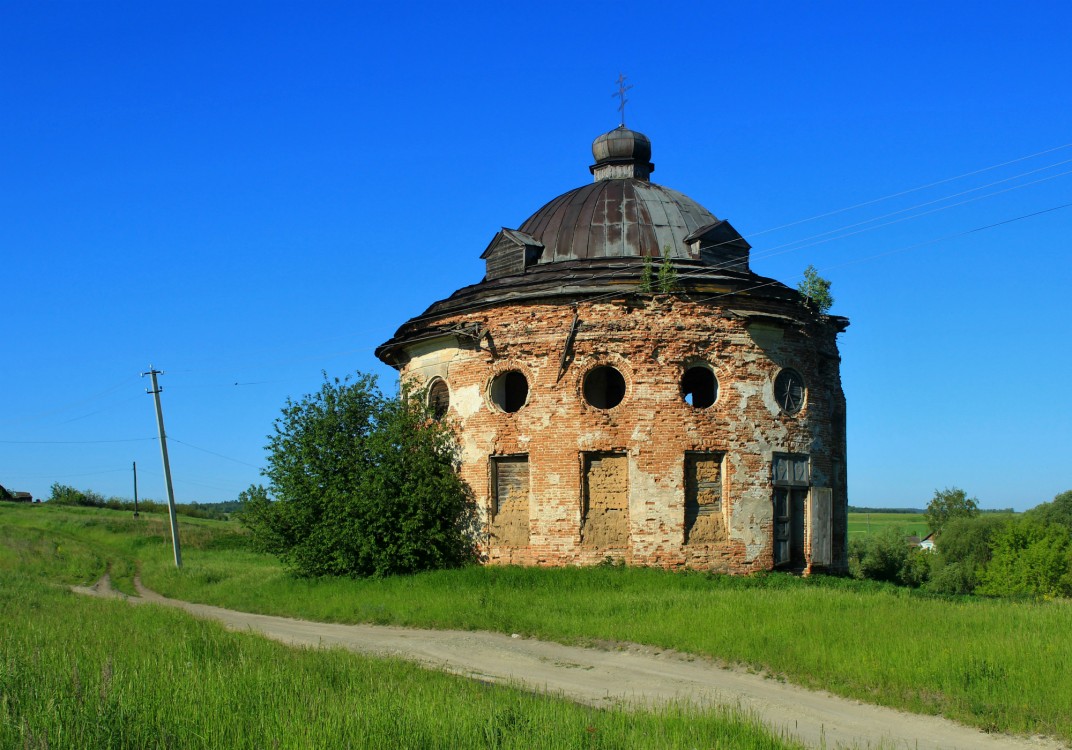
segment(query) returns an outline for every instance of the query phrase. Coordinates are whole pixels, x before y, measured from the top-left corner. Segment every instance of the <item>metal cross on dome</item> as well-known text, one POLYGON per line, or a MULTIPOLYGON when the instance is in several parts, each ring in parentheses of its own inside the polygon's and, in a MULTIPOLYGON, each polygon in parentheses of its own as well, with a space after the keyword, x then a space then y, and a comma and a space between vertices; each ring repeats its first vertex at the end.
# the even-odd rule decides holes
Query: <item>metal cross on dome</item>
POLYGON ((620 73, 617 80, 618 86, 618 90, 611 97, 620 97, 620 103, 618 109, 621 114, 621 127, 625 128, 625 104, 627 103, 626 92, 634 87, 631 85, 625 86, 625 81, 627 77, 620 73))

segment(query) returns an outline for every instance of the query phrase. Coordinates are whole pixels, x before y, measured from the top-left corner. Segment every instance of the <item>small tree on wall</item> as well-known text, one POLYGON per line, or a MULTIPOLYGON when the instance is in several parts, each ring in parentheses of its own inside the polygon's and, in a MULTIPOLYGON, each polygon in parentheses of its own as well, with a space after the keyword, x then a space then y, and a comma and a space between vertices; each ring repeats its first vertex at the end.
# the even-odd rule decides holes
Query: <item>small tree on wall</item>
POLYGON ((639 291, 642 294, 651 294, 654 290, 654 266, 652 256, 646 254, 643 261, 643 266, 639 291))
POLYGON ((678 283, 677 272, 671 257, 671 250, 669 245, 664 246, 662 260, 658 272, 657 281, 658 291, 662 294, 668 294, 676 291, 678 283))
POLYGON ((809 265, 804 272, 804 277, 798 286, 798 290, 805 298, 806 303, 822 314, 826 314, 835 302, 830 292, 831 282, 821 277, 814 265, 809 265))

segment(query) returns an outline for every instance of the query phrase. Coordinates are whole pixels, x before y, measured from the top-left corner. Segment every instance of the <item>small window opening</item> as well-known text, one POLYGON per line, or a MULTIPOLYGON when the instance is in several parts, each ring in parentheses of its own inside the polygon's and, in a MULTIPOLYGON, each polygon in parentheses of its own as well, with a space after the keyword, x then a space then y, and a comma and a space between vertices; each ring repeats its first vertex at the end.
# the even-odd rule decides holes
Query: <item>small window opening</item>
POLYGON ((510 371, 498 375, 491 383, 491 400, 501 410, 508 413, 514 413, 518 411, 526 404, 529 390, 527 379, 520 371, 510 371))
POLYGON ((621 403, 625 396, 626 384, 623 376, 616 368, 609 366, 598 366, 590 371, 585 378, 583 386, 584 397, 588 404, 599 409, 610 409, 621 403))
POLYGON ((713 405, 717 398, 718 384, 714 374, 707 366, 692 366, 684 372, 681 381, 682 396, 686 403, 696 408, 707 408, 713 405))
POLYGON ((434 419, 439 420, 444 418, 449 408, 450 400, 450 395, 449 388, 444 380, 438 378, 433 381, 428 390, 428 403, 433 415, 434 419))

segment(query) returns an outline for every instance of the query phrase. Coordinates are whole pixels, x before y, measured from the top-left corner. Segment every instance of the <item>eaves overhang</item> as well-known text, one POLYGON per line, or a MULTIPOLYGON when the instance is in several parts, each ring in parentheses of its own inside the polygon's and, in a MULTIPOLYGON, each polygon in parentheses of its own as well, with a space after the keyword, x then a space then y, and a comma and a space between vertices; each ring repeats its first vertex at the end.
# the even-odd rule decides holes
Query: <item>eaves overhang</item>
MULTIPOLYGON (((527 273, 487 280, 459 289, 449 297, 433 304, 424 312, 403 324, 394 336, 375 350, 376 357, 395 368, 404 364, 403 348, 412 342, 438 337, 448 333, 442 323, 444 319, 507 305, 550 301, 563 304, 600 299, 619 299, 640 294, 645 263, 642 258, 616 258, 563 261, 529 269, 527 273)), ((694 302, 725 308, 732 302, 736 307, 745 299, 799 303, 800 293, 775 280, 751 272, 714 268, 699 261, 676 260, 674 264, 677 275, 675 294, 686 297, 694 302)))

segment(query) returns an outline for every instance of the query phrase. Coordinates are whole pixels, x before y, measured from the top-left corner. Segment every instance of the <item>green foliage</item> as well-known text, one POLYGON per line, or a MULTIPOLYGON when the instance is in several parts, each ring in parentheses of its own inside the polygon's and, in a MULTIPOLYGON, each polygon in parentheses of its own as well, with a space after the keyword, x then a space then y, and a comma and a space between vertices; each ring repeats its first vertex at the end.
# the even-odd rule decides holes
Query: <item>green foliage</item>
POLYGON ((664 294, 668 294, 677 290, 678 284, 678 275, 671 256, 671 247, 668 245, 664 247, 663 254, 656 281, 659 293, 664 294))
POLYGON ((248 507, 242 518, 260 548, 278 555, 289 568, 303 576, 337 575, 380 576, 462 565, 475 559, 474 528, 476 510, 470 491, 456 473, 453 437, 448 426, 430 419, 429 408, 419 394, 404 386, 399 398, 386 398, 380 393, 372 376, 359 374, 354 381, 326 378, 321 390, 296 402, 288 400, 268 442, 268 491, 253 486, 243 494, 248 507))
POLYGON ((978 592, 986 595, 1047 597, 1072 596, 1072 529, 1056 523, 1046 523, 1030 517, 1023 517, 1006 525, 994 536, 990 563, 982 574, 978 592))
POLYGON ((945 525, 936 551, 933 555, 932 576, 927 588, 935 593, 952 594, 968 594, 973 592, 979 583, 981 573, 990 562, 992 540, 1011 520, 1006 517, 989 514, 973 516, 961 516, 950 519, 945 525))
POLYGON ((936 491, 926 510, 926 519, 930 528, 936 535, 941 533, 946 523, 952 518, 965 517, 973 517, 979 514, 977 498, 968 498, 964 490, 955 487, 936 491))
POLYGON ((644 257, 641 281, 639 288, 639 292, 643 294, 651 294, 654 290, 654 272, 652 256, 646 255, 644 257))
POLYGON ((930 554, 908 545, 906 531, 901 526, 886 526, 876 533, 852 539, 849 545, 849 558, 850 572, 855 578, 889 582, 914 587, 921 585, 927 578, 929 571, 928 558, 930 554))
POLYGON ((52 483, 50 490, 50 495, 47 502, 63 505, 94 507, 106 507, 106 499, 101 495, 91 490, 81 490, 58 483, 52 483))
POLYGON ((1027 511, 1026 516, 1042 523, 1053 523, 1072 529, 1072 490, 1068 490, 1055 496, 1053 501, 1041 504, 1027 511))
POLYGON ((826 314, 830 309, 835 301, 830 292, 831 282, 821 277, 814 265, 810 265, 804 270, 803 279, 798 285, 798 290, 804 297, 807 304, 821 314, 826 314))
MULTIPOLYGON (((938 597, 892 584, 816 575, 805 578, 775 572, 743 578, 618 566, 550 569, 501 566, 475 566, 381 579, 301 578, 290 575, 274 557, 242 548, 242 526, 183 517, 184 568, 174 568, 165 517, 131 516, 93 508, 0 505, 0 573, 17 565, 31 576, 68 581, 94 581, 109 565, 114 582, 121 568, 128 581, 137 558, 145 585, 166 595, 249 611, 320 621, 359 622, 520 633, 569 643, 630 642, 706 656, 856 699, 949 718, 993 731, 1051 735, 1072 741, 1072 674, 1061 649, 1068 639, 1068 602, 938 597)), ((184 652, 213 653, 213 649, 189 644, 179 639, 181 660, 145 667, 151 673, 187 675, 191 683, 205 684, 202 674, 190 672, 184 652)), ((66 602, 58 616, 68 635, 72 618, 96 633, 97 625, 66 602)), ((45 617, 36 609, 29 629, 11 620, 8 634, 40 633, 45 617)), ((107 621, 152 634, 165 628, 110 615, 107 621)), ((209 711, 232 718, 238 694, 223 682, 231 701, 209 711)), ((37 692, 40 719, 51 705, 49 688, 37 692)), ((391 682, 396 708, 412 692, 391 682)), ((274 746, 255 732, 246 746, 274 746)), ((291 696, 285 683, 259 688, 291 696)), ((14 651, 32 658, 34 650, 18 642, 14 651)), ((684 745, 739 747, 711 740, 684 745)), ((370 700, 363 708, 377 716, 379 702, 370 700)), ((193 697, 210 697, 217 688, 208 686, 193 697)), ((228 661, 217 672, 227 678, 233 665, 228 661)), ((240 665, 262 663, 251 654, 240 665)), ((609 740, 602 747, 629 747, 609 740)), ((309 746, 346 746, 326 741, 309 746)), ((76 642, 96 644, 101 640, 80 638, 76 642)), ((83 675, 100 673, 79 665, 83 675)), ((0 599, 8 588, 0 580, 0 599)), ((280 697, 277 708, 292 699, 280 697)))
MULTIPOLYGON (((103 495, 92 490, 81 490, 55 482, 51 487, 51 492, 47 502, 60 505, 105 508, 116 510, 134 511, 136 504, 131 500, 114 496, 106 499, 103 495)), ((190 517, 221 520, 227 520, 229 515, 226 509, 226 504, 202 503, 176 503, 176 514, 190 517)), ((166 513, 168 509, 167 503, 142 498, 137 504, 137 511, 145 513, 166 513)))
POLYGON ((301 748, 461 748, 530 749, 733 747, 749 750, 788 750, 801 745, 778 737, 757 720, 727 711, 684 708, 585 707, 566 699, 446 674, 397 659, 373 658, 338 649, 295 648, 248 633, 236 633, 169 608, 132 606, 125 602, 77 596, 17 571, 1 570, 0 575, 0 611, 4 612, 4 634, 0 641, 0 748, 111 748, 117 750, 301 748))

